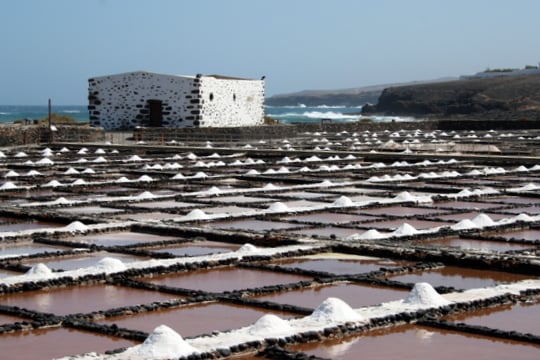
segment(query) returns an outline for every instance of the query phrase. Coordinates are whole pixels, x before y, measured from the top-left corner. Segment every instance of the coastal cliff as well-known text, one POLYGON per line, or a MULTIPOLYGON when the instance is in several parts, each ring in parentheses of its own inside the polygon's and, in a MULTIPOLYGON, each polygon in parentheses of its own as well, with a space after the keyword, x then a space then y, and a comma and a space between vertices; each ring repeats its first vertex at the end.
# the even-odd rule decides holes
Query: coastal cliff
POLYGON ((477 118, 494 119, 517 119, 540 120, 540 75, 529 75, 526 76, 498 77, 486 79, 457 80, 453 81, 386 88, 379 98, 377 104, 363 106, 362 114, 376 114, 410 116, 432 118, 460 118, 470 116, 477 118))

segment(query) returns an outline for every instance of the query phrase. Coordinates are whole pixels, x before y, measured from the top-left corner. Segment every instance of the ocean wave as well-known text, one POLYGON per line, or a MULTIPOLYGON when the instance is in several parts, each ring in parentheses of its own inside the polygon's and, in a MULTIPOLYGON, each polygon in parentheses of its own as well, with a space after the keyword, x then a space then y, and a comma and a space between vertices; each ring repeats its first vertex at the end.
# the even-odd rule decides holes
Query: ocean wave
POLYGON ((67 113, 81 113, 81 111, 79 110, 64 110, 60 112, 67 113))
POLYGON ((10 115, 13 113, 7 112, 0 112, 0 115, 10 115))
POLYGON ((352 119, 358 119, 360 115, 345 114, 337 112, 331 112, 309 111, 304 112, 294 113, 291 112, 279 114, 269 114, 270 116, 278 119, 283 118, 301 118, 322 119, 322 118, 329 119, 337 119, 341 120, 352 119))

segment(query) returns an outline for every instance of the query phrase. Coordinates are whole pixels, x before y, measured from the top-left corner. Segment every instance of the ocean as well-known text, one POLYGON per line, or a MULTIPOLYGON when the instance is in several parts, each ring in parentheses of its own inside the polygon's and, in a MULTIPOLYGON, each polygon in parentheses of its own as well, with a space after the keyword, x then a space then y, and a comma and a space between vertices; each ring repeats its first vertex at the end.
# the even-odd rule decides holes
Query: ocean
MULTIPOLYGON (((322 106, 310 107, 300 104, 297 106, 286 106, 282 107, 272 106, 265 106, 266 115, 280 121, 281 123, 288 124, 306 122, 351 122, 369 118, 375 121, 398 121, 409 120, 412 118, 376 116, 371 116, 367 117, 360 114, 361 107, 322 106)), ((23 119, 42 119, 48 116, 48 109, 47 105, 0 105, 0 123, 10 123, 16 120, 23 119)), ((89 117, 88 111, 86 105, 52 105, 52 112, 70 116, 81 122, 89 122, 89 117)))

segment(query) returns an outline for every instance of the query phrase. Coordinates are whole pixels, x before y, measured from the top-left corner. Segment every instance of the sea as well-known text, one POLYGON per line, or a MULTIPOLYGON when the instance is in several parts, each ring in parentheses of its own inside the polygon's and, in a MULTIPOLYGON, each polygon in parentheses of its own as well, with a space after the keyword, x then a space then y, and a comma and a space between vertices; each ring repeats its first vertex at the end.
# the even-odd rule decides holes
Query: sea
MULTIPOLYGON (((398 121, 411 120, 412 118, 389 116, 367 116, 361 115, 361 107, 328 106, 324 105, 313 107, 299 104, 296 106, 266 106, 265 111, 266 115, 285 124, 312 122, 352 122, 365 119, 369 119, 380 122, 389 121, 398 121)), ((31 120, 47 118, 48 114, 48 105, 0 105, 0 123, 11 123, 17 120, 26 119, 31 120)), ((89 114, 86 105, 52 105, 52 112, 72 117, 79 122, 89 122, 89 114)))

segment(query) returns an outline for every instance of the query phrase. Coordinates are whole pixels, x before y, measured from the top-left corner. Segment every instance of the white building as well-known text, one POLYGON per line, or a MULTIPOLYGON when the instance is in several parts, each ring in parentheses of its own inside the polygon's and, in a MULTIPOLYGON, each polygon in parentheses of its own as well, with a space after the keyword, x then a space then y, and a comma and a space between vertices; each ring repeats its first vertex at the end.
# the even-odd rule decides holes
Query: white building
POLYGON ((264 80, 255 80, 212 75, 203 75, 189 76, 160 74, 140 71, 98 77, 89 79, 89 105, 90 125, 100 126, 108 130, 125 129, 132 129, 138 126, 152 127, 232 127, 262 125, 264 120, 264 80))

